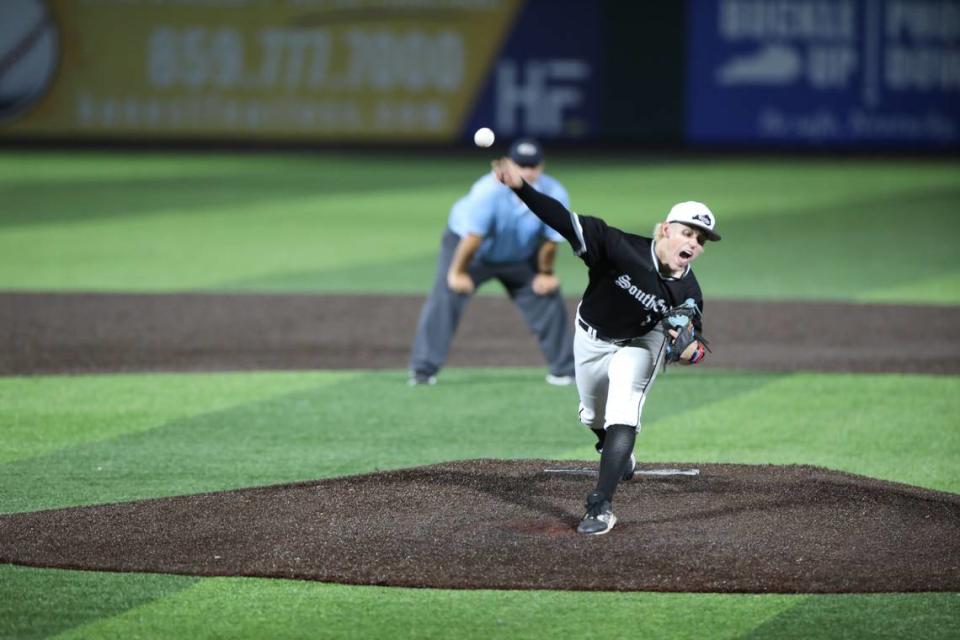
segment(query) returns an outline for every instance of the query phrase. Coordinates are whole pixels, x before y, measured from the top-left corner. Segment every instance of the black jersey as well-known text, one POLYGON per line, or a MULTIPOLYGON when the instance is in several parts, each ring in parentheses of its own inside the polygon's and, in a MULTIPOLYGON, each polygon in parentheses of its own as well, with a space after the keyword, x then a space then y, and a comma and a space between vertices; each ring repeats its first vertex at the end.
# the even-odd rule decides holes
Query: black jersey
MULTIPOLYGON (((654 329, 669 308, 681 304, 688 298, 693 299, 699 308, 703 309, 702 291, 689 264, 682 276, 675 278, 661 276, 652 238, 628 233, 608 225, 601 219, 589 216, 580 216, 568 210, 560 203, 525 184, 515 192, 534 213, 566 238, 576 253, 589 268, 589 281, 579 309, 580 316, 602 336, 617 340, 638 337, 654 329)), ((695 324, 698 334, 703 330, 698 318, 695 324)))

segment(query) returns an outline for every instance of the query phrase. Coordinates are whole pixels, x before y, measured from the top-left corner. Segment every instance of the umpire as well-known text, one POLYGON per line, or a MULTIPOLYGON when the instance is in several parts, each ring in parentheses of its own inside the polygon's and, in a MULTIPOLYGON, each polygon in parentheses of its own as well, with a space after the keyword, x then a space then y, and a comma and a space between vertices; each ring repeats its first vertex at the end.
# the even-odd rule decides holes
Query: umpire
MULTIPOLYGON (((573 383, 574 365, 571 328, 554 267, 557 245, 565 239, 534 215, 512 191, 488 173, 475 182, 468 193, 453 204, 442 239, 433 288, 421 311, 409 361, 410 385, 434 384, 439 371, 446 361, 450 346, 464 310, 477 288, 494 278, 500 281, 535 336, 549 366, 548 382, 559 386, 573 383)), ((509 156, 520 168, 525 181, 569 207, 569 197, 565 188, 555 179, 543 172, 544 166, 542 148, 536 140, 525 138, 513 142, 509 156)))

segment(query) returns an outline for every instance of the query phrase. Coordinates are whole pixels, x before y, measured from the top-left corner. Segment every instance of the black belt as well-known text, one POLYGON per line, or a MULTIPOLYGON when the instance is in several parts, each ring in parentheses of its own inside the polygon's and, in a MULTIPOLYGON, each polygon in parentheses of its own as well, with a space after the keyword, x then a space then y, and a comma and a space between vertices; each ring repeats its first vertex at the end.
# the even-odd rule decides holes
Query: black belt
POLYGON ((623 346, 633 342, 637 338, 610 338, 600 333, 578 316, 576 320, 579 326, 593 338, 613 344, 617 346, 623 346))

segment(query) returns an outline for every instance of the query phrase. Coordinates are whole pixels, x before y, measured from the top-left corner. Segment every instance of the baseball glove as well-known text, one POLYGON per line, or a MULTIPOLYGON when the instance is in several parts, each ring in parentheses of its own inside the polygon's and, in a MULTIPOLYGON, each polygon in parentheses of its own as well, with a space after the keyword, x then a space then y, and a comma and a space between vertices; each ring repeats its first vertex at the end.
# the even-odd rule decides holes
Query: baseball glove
POLYGON ((673 363, 680 361, 682 353, 694 342, 699 342, 699 346, 690 363, 695 363, 703 357, 703 349, 709 350, 706 340, 696 334, 694 320, 701 314, 693 299, 688 298, 680 305, 668 310, 661 323, 662 330, 666 338, 666 362, 673 363), (670 332, 676 332, 675 336, 670 332))

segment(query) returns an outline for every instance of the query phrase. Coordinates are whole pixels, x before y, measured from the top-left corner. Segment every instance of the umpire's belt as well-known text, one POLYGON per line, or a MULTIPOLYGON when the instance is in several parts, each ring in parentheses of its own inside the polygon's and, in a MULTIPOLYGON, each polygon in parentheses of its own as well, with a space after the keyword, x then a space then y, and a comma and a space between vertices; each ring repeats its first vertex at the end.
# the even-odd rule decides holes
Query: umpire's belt
POLYGON ((623 339, 611 338, 599 333, 596 329, 587 323, 578 315, 576 319, 579 326, 592 338, 607 342, 615 345, 616 346, 625 346, 635 340, 637 338, 627 338, 623 339))

